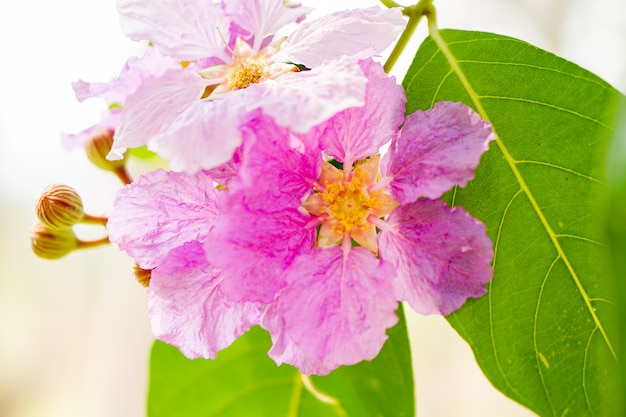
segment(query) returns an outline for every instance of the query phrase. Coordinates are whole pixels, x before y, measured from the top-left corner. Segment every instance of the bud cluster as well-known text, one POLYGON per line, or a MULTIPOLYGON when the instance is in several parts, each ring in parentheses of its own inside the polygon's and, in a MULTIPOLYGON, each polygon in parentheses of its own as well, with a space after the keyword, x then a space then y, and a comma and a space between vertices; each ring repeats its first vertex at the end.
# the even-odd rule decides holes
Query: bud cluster
POLYGON ((103 217, 92 216, 85 213, 80 195, 71 187, 61 184, 53 184, 44 189, 35 206, 36 214, 39 220, 31 229, 30 237, 32 250, 38 256, 45 259, 58 259, 79 248, 93 247, 109 242, 108 237, 93 241, 82 241, 77 238, 72 227, 79 223, 88 223, 106 225, 107 219, 103 217))
MULTIPOLYGON (((106 227, 108 217, 95 216, 85 213, 81 197, 75 189, 63 184, 52 184, 45 188, 36 203, 35 208, 36 214, 39 220, 31 229, 30 234, 31 248, 36 255, 45 259, 58 259, 77 249, 94 247, 109 243, 109 236, 100 239, 87 241, 81 240, 77 237, 73 228, 78 224, 92 224, 106 227)), ((106 158, 112 149, 114 132, 112 129, 102 129, 91 135, 84 145, 84 150, 87 157, 96 167, 112 172, 125 184, 130 184, 132 180, 126 170, 127 156, 119 160, 110 160, 106 158)), ((138 269, 135 273, 138 280, 143 286, 147 286, 150 278, 150 272, 138 269)))

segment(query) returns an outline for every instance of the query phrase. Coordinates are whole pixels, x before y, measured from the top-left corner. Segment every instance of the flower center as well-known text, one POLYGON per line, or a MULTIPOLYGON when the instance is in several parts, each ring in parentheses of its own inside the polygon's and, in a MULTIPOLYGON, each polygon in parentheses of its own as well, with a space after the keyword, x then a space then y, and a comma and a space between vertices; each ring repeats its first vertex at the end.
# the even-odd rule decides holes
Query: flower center
POLYGON ((379 191, 369 194, 365 188, 368 175, 359 165, 353 172, 352 178, 348 179, 346 173, 339 173, 336 181, 331 182, 324 184, 325 189, 322 193, 322 198, 328 205, 325 211, 331 219, 336 221, 334 227, 336 232, 342 234, 349 233, 355 230, 364 230, 368 229, 370 225, 367 218, 371 211, 381 207, 379 195, 383 192, 379 191))
POLYGON ((257 83, 269 75, 264 64, 259 62, 252 61, 244 64, 234 71, 229 80, 229 89, 242 89, 246 88, 252 84, 256 84, 257 83))
POLYGON ((376 155, 357 164, 352 171, 346 172, 338 169, 325 161, 319 181, 314 188, 314 192, 303 202, 302 207, 317 218, 321 226, 318 233, 317 246, 322 247, 331 246, 341 242, 345 238, 351 238, 361 246, 377 254, 376 228, 372 221, 372 217, 379 218, 386 216, 399 205, 385 190, 369 191, 377 178, 380 155, 376 155))

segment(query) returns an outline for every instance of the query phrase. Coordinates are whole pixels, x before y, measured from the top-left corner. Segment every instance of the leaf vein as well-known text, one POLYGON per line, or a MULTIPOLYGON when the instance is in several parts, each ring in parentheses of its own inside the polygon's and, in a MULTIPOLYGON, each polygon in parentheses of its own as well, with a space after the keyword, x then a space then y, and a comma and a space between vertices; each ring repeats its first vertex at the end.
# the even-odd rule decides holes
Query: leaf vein
POLYGON ((553 415, 556 416, 556 411, 549 393, 549 391, 546 385, 542 366, 540 358, 540 354, 537 342, 537 325, 540 307, 544 289, 546 283, 550 274, 560 257, 556 256, 545 275, 541 285, 534 316, 533 325, 533 341, 537 366, 544 393, 550 406, 553 415))
POLYGON ((451 69, 442 79, 438 86, 436 91, 434 95, 433 93, 433 99, 431 102, 430 106, 431 108, 435 106, 434 105, 436 101, 437 96, 438 96, 441 89, 441 88, 445 83, 449 76, 453 74, 453 72, 451 69))
POLYGON ((556 234, 555 236, 558 238, 569 238, 573 239, 580 240, 593 244, 604 247, 606 247, 606 244, 581 236, 574 235, 568 234, 556 234))
POLYGON ((561 170, 581 177, 597 183, 601 185, 605 185, 603 182, 593 177, 589 176, 568 168, 554 164, 545 162, 528 160, 516 160, 515 162, 518 164, 532 164, 545 166, 561 170))
POLYGON ((481 96, 477 95, 475 91, 472 91, 472 94, 476 97, 472 97, 472 99, 488 99, 503 100, 516 101, 539 105, 543 106, 574 115, 597 124, 608 129, 611 129, 611 127, 605 123, 592 117, 567 108, 563 107, 553 104, 543 102, 536 100, 522 98, 501 96, 483 95, 481 96))
POLYGON ((610 89, 604 84, 596 80, 589 78, 566 72, 560 70, 555 68, 545 67, 523 63, 507 62, 484 61, 478 60, 458 60, 459 63, 471 63, 487 65, 503 65, 524 67, 548 71, 554 72, 560 74, 592 83, 606 90, 610 89))
POLYGON ((593 417, 595 414, 591 406, 586 381, 586 374, 588 365, 587 363, 591 341, 598 327, 596 326, 591 332, 587 341, 584 354, 583 370, 582 375, 582 387, 587 407, 593 417))
MULTIPOLYGON (((495 341, 493 322, 493 309, 492 292, 493 280, 488 283, 489 318, 489 325, 492 347, 498 370, 507 386, 517 395, 524 400, 524 397, 509 381, 501 365, 497 347, 495 341)), ((520 188, 510 199, 502 215, 498 229, 497 235, 494 244, 494 256, 492 264, 494 268, 495 268, 503 224, 509 210, 517 196, 521 194, 522 190, 520 188)))

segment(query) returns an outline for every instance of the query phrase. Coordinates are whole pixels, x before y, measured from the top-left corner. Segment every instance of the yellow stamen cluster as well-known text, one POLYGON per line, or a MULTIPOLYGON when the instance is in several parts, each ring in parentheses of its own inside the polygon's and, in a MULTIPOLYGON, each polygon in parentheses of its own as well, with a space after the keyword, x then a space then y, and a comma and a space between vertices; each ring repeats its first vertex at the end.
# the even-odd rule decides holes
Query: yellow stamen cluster
POLYGON ((259 62, 252 61, 242 65, 234 71, 229 80, 229 89, 242 89, 246 88, 252 84, 256 84, 269 75, 264 64, 259 62))
POLYGON ((382 189, 371 191, 375 183, 379 169, 380 155, 374 155, 368 159, 358 162, 353 170, 345 172, 336 168, 328 162, 324 162, 318 184, 314 187, 314 191, 302 204, 302 208, 306 210, 312 215, 316 217, 321 226, 318 231, 317 246, 322 247, 327 247, 344 242, 348 239, 377 254, 378 250, 376 238, 376 220, 386 216, 400 204, 382 189))
POLYGON ((370 194, 366 191, 367 173, 359 167, 354 170, 351 180, 346 173, 335 173, 337 181, 324 184, 324 190, 321 195, 323 200, 328 204, 326 211, 330 218, 337 221, 333 225, 333 232, 337 234, 345 234, 354 231, 365 231, 372 226, 367 220, 368 215, 374 210, 381 208, 381 203, 380 196, 383 191, 377 191, 370 194))

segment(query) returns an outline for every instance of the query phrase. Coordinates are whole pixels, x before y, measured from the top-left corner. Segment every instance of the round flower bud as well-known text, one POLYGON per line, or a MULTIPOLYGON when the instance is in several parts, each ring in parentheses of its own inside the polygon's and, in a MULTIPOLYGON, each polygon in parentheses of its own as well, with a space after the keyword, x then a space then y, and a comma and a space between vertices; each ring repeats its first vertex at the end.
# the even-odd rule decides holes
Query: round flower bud
POLYGON ((68 254, 79 246, 79 242, 72 229, 68 228, 63 229, 55 228, 51 228, 42 223, 36 223, 32 228, 30 233, 31 247, 34 253, 38 256, 45 259, 58 259, 68 254))
POLYGON ((148 288, 151 277, 151 270, 142 269, 140 266, 135 263, 133 265, 133 271, 135 278, 139 284, 143 285, 142 286, 148 288))
POLYGON ((84 218, 84 213, 82 201, 77 192, 72 188, 68 186, 60 184, 54 184, 45 188, 36 204, 36 212, 37 216, 42 223, 51 228, 66 228, 74 226, 84 218))
POLYGON ((125 164, 126 158, 119 160, 108 160, 106 157, 112 149, 114 132, 113 130, 103 130, 91 137, 85 144, 85 151, 88 158, 94 165, 104 170, 115 171, 123 168, 125 164))

